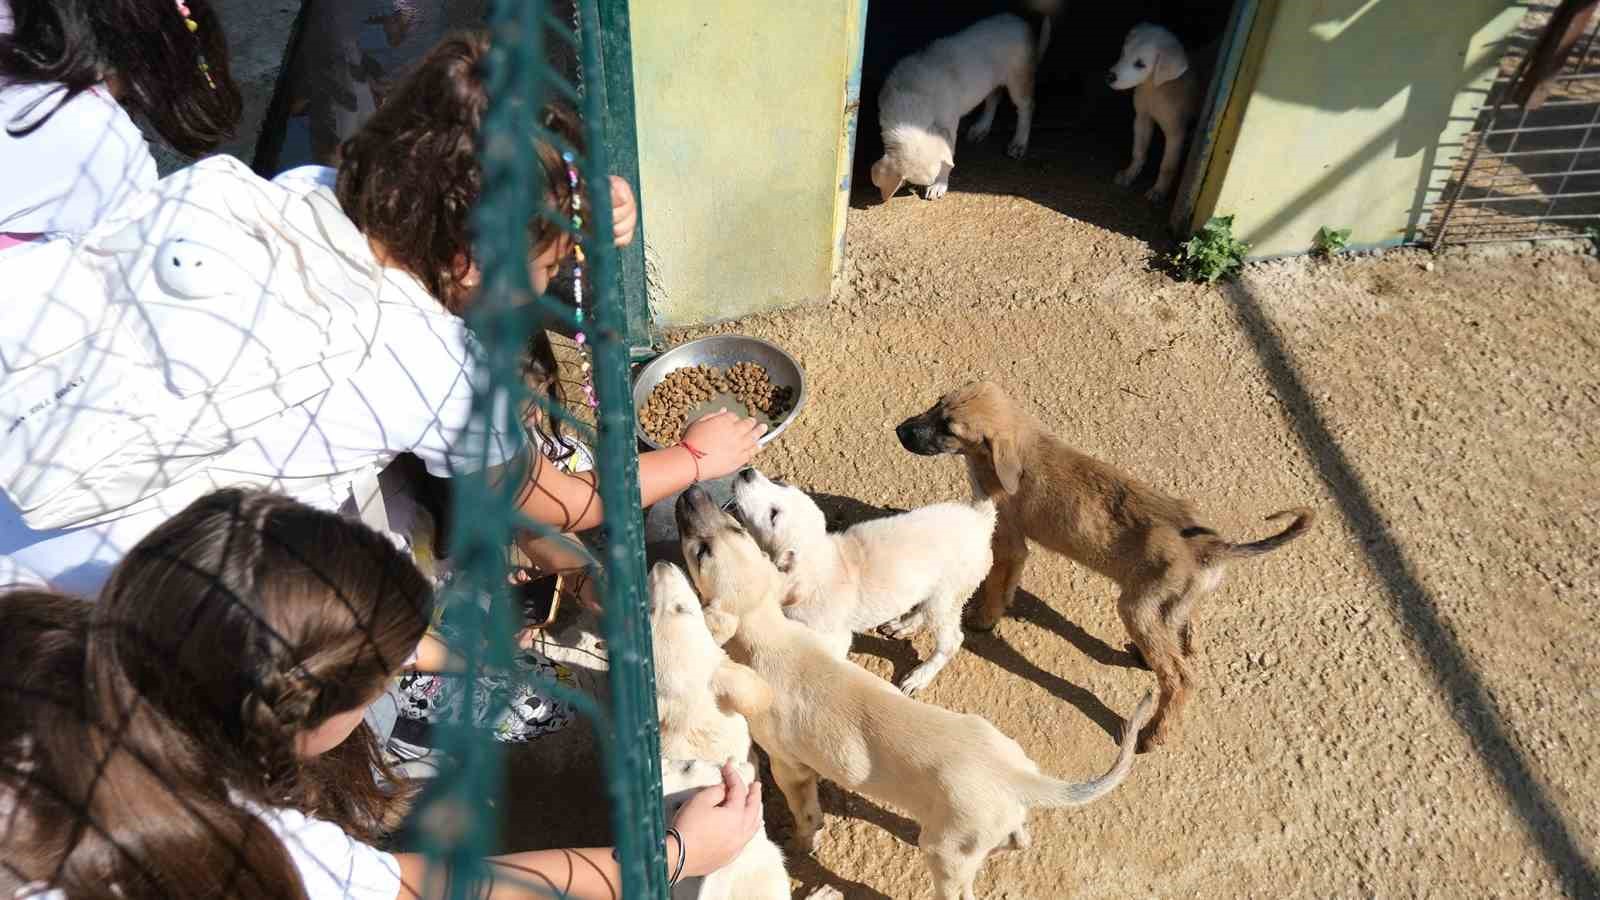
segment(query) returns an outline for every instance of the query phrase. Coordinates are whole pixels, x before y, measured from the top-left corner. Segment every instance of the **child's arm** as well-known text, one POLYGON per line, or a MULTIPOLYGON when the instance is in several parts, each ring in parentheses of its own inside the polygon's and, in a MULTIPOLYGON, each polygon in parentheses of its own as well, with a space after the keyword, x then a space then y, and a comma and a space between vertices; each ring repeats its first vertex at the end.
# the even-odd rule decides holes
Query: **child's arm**
MULTIPOLYGON (((639 455, 640 504, 645 508, 697 482, 718 478, 741 469, 758 452, 758 440, 768 426, 722 411, 696 421, 687 431, 681 444, 639 455)), ((525 455, 532 471, 525 477, 517 499, 521 513, 566 533, 586 530, 600 524, 602 511, 593 473, 570 474, 560 470, 535 449, 525 455)))
MULTIPOLYGON (((723 767, 723 784, 706 788, 687 801, 674 822, 682 838, 668 834, 665 854, 669 870, 683 878, 710 874, 731 862, 754 835, 762 822, 761 783, 745 784, 731 764, 723 767), (680 857, 684 860, 680 872, 677 862, 680 857)), ((566 897, 582 900, 616 900, 620 897, 620 872, 611 847, 533 851, 490 858, 493 874, 489 890, 480 895, 487 900, 566 897)), ((439 870, 431 870, 427 858, 419 854, 397 854, 402 884, 400 900, 428 900, 444 896, 447 879, 439 870)))

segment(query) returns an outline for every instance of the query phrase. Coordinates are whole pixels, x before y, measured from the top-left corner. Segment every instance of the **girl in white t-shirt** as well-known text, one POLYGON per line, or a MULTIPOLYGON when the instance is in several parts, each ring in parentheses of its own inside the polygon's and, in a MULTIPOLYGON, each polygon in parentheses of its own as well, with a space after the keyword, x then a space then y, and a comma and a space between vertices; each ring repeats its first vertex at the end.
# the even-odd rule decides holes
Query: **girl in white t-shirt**
MULTIPOLYGON (((358 523, 264 492, 225 490, 202 498, 150 534, 119 564, 97 605, 34 590, 0 595, 0 715, 6 723, 0 741, 0 856, 13 874, 36 883, 23 895, 148 897, 307 898, 322 900, 441 896, 448 879, 418 855, 385 853, 374 842, 401 822, 410 793, 387 769, 361 716, 389 679, 414 656, 434 602, 427 580, 390 542, 358 523)), ((712 872, 736 856, 761 819, 760 789, 729 772, 723 786, 703 790, 676 818, 666 850, 672 880, 712 872)), ((482 897, 536 896, 537 887, 559 886, 566 897, 614 897, 619 871, 609 848, 534 851, 494 858, 482 897)))
MULTIPOLYGON (((451 312, 465 316, 476 299, 481 274, 474 258, 471 214, 482 191, 482 170, 476 147, 488 98, 482 76, 489 45, 485 35, 468 33, 447 39, 430 52, 355 135, 341 145, 336 191, 341 206, 387 264, 410 272, 451 312)), ((497 475, 521 479, 520 513, 566 534, 597 526, 604 517, 593 472, 571 472, 559 464, 574 446, 559 424, 535 417, 532 423, 541 453, 533 449, 498 469, 497 475)), ((751 461, 766 425, 722 412, 692 424, 678 445, 639 455, 640 504, 647 507, 699 481, 728 475, 751 461)), ((562 222, 550 221, 542 215, 529 224, 532 290, 541 295, 574 246, 567 230, 583 186, 572 186, 570 169, 558 150, 542 140, 529 143, 539 162, 537 189, 562 222)), ((548 572, 579 570, 588 563, 576 542, 521 536, 522 548, 536 566, 548 572)), ((564 399, 548 334, 537 330, 530 349, 531 376, 556 406, 564 399)), ((624 180, 611 178, 614 242, 621 247, 632 240, 637 213, 631 190, 624 180)), ((542 112, 540 125, 581 152, 584 140, 574 118, 552 104, 542 112)))
POLYGON ((153 187, 158 176, 154 159, 130 113, 143 117, 172 147, 192 156, 208 151, 233 134, 241 115, 241 95, 230 73, 228 47, 210 0, 0 0, 0 252, 41 239, 80 236, 129 196, 153 187))

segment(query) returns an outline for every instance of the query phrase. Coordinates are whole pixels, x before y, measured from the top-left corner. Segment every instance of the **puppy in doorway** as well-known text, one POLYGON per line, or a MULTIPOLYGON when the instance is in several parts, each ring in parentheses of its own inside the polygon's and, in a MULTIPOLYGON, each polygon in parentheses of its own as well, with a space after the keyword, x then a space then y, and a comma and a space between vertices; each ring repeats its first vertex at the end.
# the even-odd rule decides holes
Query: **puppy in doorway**
POLYGON ((1136 181, 1145 165, 1154 127, 1159 126, 1163 134, 1164 148, 1156 182, 1144 195, 1150 202, 1160 203, 1169 196, 1178 173, 1189 131, 1199 112, 1202 90, 1199 74, 1191 68, 1189 57, 1178 38, 1164 27, 1143 23, 1133 27, 1126 37, 1121 57, 1107 74, 1107 83, 1115 90, 1132 90, 1135 113, 1131 162, 1114 179, 1116 184, 1127 187, 1136 181))
POLYGON ((947 193, 959 120, 981 102, 985 109, 967 133, 970 141, 986 140, 998 108, 1000 91, 1006 90, 1017 110, 1017 126, 1006 153, 1017 160, 1026 154, 1031 131, 1035 69, 1048 46, 1051 18, 1060 6, 1060 0, 1028 0, 1021 11, 1038 15, 1037 29, 1021 16, 1010 12, 990 16, 955 34, 934 41, 924 49, 900 60, 892 69, 879 94, 880 124, 885 153, 871 168, 871 178, 886 203, 905 183, 926 186, 925 199, 935 200, 947 193))
POLYGON ((1047 432, 1042 423, 991 382, 979 382, 949 392, 924 413, 907 419, 896 430, 903 448, 920 455, 956 454, 963 457, 977 494, 996 500, 998 515, 994 539, 994 566, 984 583, 980 608, 971 625, 986 630, 994 627, 1010 605, 1021 578, 1030 539, 1115 581, 1121 589, 1117 610, 1132 640, 1159 680, 1159 706, 1140 747, 1146 751, 1166 742, 1175 730, 1194 680, 1189 660, 1194 651, 1194 607, 1221 583, 1226 563, 1273 551, 1303 534, 1315 519, 1311 509, 1295 508, 1272 514, 1267 520, 1292 519, 1280 533, 1252 543, 1231 543, 1201 522, 1193 504, 1164 493, 1103 462, 1076 451, 1047 432))
POLYGON ((935 653, 906 675, 898 686, 910 695, 928 685, 962 645, 961 613, 963 605, 981 583, 992 564, 991 538, 996 517, 993 502, 935 504, 893 516, 862 522, 841 533, 827 533, 824 512, 798 487, 770 480, 757 469, 741 470, 733 485, 736 514, 786 577, 785 615, 818 631, 838 658, 846 658, 852 634, 883 626, 890 636, 905 640, 926 624, 935 633, 935 653))

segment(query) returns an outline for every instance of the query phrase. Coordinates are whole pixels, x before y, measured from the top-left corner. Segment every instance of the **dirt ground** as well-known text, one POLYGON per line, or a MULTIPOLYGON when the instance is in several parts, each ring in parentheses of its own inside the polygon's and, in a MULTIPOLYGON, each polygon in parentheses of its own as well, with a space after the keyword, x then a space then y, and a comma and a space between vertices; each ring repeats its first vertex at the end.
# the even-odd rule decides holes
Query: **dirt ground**
MULTIPOLYGON (((1215 528, 1243 540, 1268 533, 1262 516, 1289 505, 1314 504, 1323 518, 1307 537, 1268 557, 1233 565, 1226 584, 1200 610, 1200 690, 1177 745, 1139 758, 1125 785, 1089 808, 1033 813, 1034 848, 992 857, 977 882, 983 898, 1349 896, 1595 896, 1600 810, 1596 628, 1600 623, 1600 496, 1595 418, 1600 412, 1600 260, 1551 250, 1429 256, 1409 251, 1324 264, 1290 261, 1253 266, 1235 287, 1180 285, 1151 266, 1158 218, 1132 194, 1107 185, 1113 159, 1066 177, 1058 195, 1012 196, 1027 167, 993 153, 968 154, 947 198, 931 204, 909 196, 851 211, 845 280, 832 304, 700 330, 745 332, 779 342, 806 366, 811 398, 795 425, 759 458, 761 467, 825 495, 837 522, 966 495, 960 462, 911 456, 898 446, 891 427, 960 382, 985 376, 1005 383, 1067 441, 1200 504, 1215 528)), ((1109 765, 1119 725, 1154 680, 1127 657, 1109 582, 1046 552, 1034 552, 1014 614, 992 636, 975 633, 922 699, 989 718, 1053 774, 1082 779, 1109 765)), ((930 896, 914 825, 890 810, 825 786, 827 821, 816 857, 790 860, 796 887, 835 884, 851 898, 930 896)), ((853 659, 888 678, 913 661, 901 642, 859 637, 853 659)), ((772 787, 768 827, 786 837, 789 815, 772 787)), ((1035 163, 1049 166, 1048 136, 1035 163)))

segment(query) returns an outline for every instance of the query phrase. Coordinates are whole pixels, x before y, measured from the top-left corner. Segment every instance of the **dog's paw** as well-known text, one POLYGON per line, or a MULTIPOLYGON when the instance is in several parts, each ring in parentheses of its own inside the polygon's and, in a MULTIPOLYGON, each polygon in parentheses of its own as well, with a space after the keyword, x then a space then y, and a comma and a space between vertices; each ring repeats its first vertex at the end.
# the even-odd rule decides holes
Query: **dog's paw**
POLYGON ((837 888, 830 885, 824 885, 817 888, 810 893, 805 895, 804 900, 844 900, 844 894, 837 888))
POLYGON ((914 669, 904 678, 898 684, 899 689, 907 696, 911 696, 926 687, 938 672, 931 670, 927 664, 923 664, 914 669))
POLYGON ((882 635, 889 638, 901 640, 910 639, 924 627, 923 617, 919 612, 884 623, 876 629, 882 635))
POLYGON ((986 140, 990 133, 990 127, 986 126, 982 127, 975 123, 967 132, 967 138, 970 142, 977 143, 981 143, 986 140))
POLYGON ((1119 171, 1114 177, 1113 180, 1116 185, 1123 187, 1128 187, 1132 185, 1137 176, 1137 172, 1129 169, 1119 171))
POLYGON ((812 855, 817 848, 820 829, 811 831, 809 834, 795 833, 789 842, 790 849, 794 853, 800 855, 812 855))
POLYGON ((969 614, 964 623, 966 627, 972 630, 982 632, 993 632, 1004 615, 991 615, 979 609, 969 614))
POLYGON ((1156 186, 1149 189, 1144 195, 1145 199, 1154 204, 1161 204, 1166 200, 1167 194, 1166 190, 1160 186, 1156 186))
POLYGON ((925 190, 924 197, 928 201, 936 200, 944 196, 948 189, 948 184, 936 183, 928 186, 925 190))
POLYGON ((1143 754, 1151 752, 1168 743, 1170 736, 1168 728, 1163 727, 1160 722, 1147 726, 1140 734, 1136 749, 1138 753, 1143 754))
POLYGON ((1129 643, 1124 646, 1127 653, 1131 658, 1135 666, 1147 670, 1152 669, 1141 651, 1134 643, 1129 643))
POLYGON ((1013 141, 1007 148, 1006 152, 1007 156, 1013 159, 1020 160, 1025 157, 1027 150, 1027 144, 1013 141))

